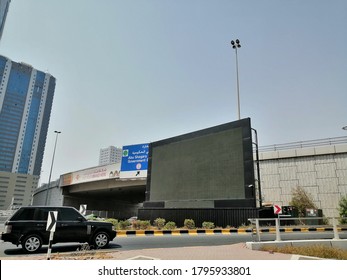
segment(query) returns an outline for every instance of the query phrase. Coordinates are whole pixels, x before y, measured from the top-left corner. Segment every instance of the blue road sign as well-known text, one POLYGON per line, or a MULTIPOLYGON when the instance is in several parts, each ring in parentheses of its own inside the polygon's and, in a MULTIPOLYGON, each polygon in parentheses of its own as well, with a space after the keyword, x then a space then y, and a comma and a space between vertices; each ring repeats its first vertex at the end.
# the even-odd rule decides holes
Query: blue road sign
POLYGON ((147 170, 148 166, 148 162, 149 144, 136 144, 138 145, 133 145, 123 146, 123 152, 121 166, 121 171, 134 171, 147 170))

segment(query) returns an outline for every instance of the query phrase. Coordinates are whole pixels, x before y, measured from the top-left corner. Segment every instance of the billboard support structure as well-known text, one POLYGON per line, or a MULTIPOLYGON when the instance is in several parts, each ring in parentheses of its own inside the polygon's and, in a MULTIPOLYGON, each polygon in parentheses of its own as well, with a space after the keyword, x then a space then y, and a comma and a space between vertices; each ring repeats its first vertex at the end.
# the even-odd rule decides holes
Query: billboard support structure
POLYGON ((251 128, 254 133, 255 137, 255 142, 251 142, 255 145, 256 151, 256 158, 257 176, 257 180, 256 178, 257 183, 259 199, 259 207, 262 208, 262 199, 261 186, 260 169, 259 152, 258 139, 257 130, 253 128, 251 128))

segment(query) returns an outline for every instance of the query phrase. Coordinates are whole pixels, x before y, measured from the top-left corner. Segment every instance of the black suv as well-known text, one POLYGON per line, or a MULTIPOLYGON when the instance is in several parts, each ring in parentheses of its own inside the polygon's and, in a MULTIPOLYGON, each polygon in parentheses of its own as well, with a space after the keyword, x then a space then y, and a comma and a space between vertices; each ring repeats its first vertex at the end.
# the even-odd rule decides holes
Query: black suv
POLYGON ((43 244, 48 244, 50 232, 46 230, 48 214, 51 211, 58 211, 55 233, 54 231, 53 243, 70 242, 78 242, 83 243, 87 242, 91 245, 97 248, 103 248, 107 246, 110 240, 113 240, 117 232, 113 230, 111 223, 95 221, 89 221, 83 216, 73 207, 40 207, 30 206, 28 207, 22 207, 14 213, 14 214, 9 220, 5 222, 5 232, 2 232, 1 239, 6 242, 10 242, 18 246, 20 244, 25 252, 30 253, 37 252, 43 244))

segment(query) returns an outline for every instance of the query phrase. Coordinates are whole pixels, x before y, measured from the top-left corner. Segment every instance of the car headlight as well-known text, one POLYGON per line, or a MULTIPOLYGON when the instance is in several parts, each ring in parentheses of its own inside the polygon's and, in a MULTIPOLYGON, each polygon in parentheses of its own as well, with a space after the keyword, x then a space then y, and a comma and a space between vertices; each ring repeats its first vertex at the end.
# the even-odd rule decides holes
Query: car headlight
POLYGON ((12 229, 12 225, 6 225, 4 231, 6 233, 11 233, 12 229))

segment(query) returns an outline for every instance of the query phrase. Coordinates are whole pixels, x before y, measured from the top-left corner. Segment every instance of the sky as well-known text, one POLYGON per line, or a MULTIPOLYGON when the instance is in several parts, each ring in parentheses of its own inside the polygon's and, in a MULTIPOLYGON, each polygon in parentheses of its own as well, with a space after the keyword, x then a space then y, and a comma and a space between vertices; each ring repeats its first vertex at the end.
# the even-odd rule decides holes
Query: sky
POLYGON ((54 130, 61 131, 58 137, 51 180, 58 179, 61 174, 97 166, 100 148, 152 142, 237 120, 236 54, 229 41, 239 39, 241 44, 238 54, 239 85, 241 118, 251 118, 252 127, 257 129, 259 146, 345 136, 347 132, 341 128, 347 125, 347 0, 326 0, 247 0, 134 0, 130 1, 110 0, 12 0, 0 45, 0 53, 14 61, 30 64, 36 69, 51 73, 57 80, 43 163, 40 183, 48 182, 56 136, 54 130))

